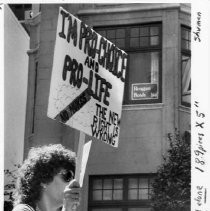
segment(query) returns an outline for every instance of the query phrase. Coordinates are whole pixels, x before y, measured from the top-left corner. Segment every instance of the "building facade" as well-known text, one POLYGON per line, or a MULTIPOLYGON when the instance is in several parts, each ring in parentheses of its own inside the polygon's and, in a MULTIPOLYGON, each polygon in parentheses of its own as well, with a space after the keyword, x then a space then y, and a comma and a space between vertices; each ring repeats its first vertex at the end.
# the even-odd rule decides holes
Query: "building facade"
MULTIPOLYGON (((23 160, 24 144, 25 118, 26 112, 27 88, 28 68, 28 57, 27 52, 29 48, 29 43, 30 39, 29 36, 12 11, 8 5, 4 5, 4 71, 4 82, 4 107, 5 105, 4 114, 4 157, 5 155, 4 164, 4 169, 14 170, 16 165, 22 163, 23 160)), ((11 178, 5 177, 5 184, 7 184, 11 178)))
MULTIPOLYGON (((158 167, 162 162, 162 158, 168 147, 168 134, 173 133, 176 127, 182 135, 190 131, 190 102, 191 88, 190 65, 191 56, 190 35, 191 14, 189 4, 170 3, 154 4, 139 3, 135 4, 43 4, 39 5, 41 12, 26 22, 30 29, 29 69, 28 92, 25 138, 25 157, 30 147, 53 143, 60 143, 77 152, 79 135, 78 131, 48 118, 47 113, 48 100, 55 41, 59 5, 76 16, 100 34, 112 42, 118 47, 128 53, 128 64, 123 103, 119 147, 115 149, 100 141, 94 140, 91 150, 85 177, 80 210, 101 211, 107 210, 140 211, 150 211, 150 201, 151 184, 158 167)), ((86 141, 92 138, 86 135, 86 141)))

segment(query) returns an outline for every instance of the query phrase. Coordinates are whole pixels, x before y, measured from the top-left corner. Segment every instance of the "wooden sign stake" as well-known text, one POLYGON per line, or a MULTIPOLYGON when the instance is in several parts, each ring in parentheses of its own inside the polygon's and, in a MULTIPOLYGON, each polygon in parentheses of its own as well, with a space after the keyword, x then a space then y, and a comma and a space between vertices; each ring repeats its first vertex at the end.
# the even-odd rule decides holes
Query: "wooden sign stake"
POLYGON ((85 133, 81 131, 80 130, 79 138, 79 142, 77 152, 76 168, 75 174, 75 178, 79 183, 80 179, 81 165, 82 163, 83 149, 85 141, 85 133))
MULTIPOLYGON (((75 173, 75 177, 76 181, 78 181, 79 183, 80 179, 80 175, 82 162, 83 150, 84 145, 85 141, 85 133, 81 131, 80 130, 79 138, 79 142, 77 152, 76 167, 75 173)), ((76 211, 77 205, 77 203, 76 203, 72 206, 71 210, 76 211)), ((63 210, 66 211, 66 209, 63 210)))

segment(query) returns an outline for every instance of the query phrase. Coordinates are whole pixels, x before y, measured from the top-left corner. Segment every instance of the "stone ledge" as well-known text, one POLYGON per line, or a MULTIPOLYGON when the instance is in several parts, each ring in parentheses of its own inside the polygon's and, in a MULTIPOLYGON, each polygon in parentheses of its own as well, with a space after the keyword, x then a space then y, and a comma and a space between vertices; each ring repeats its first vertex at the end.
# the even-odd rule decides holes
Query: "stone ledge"
POLYGON ((134 6, 130 5, 127 7, 109 8, 101 8, 89 9, 79 10, 77 14, 78 16, 91 15, 103 14, 116 13, 132 12, 139 11, 156 10, 167 9, 180 8, 181 6, 181 4, 179 3, 172 3, 168 4, 166 3, 162 3, 164 4, 160 4, 154 5, 155 4, 149 5, 143 5, 139 4, 137 7, 136 3, 134 6))
POLYGON ((178 111, 180 111, 191 114, 191 108, 189 107, 185 107, 187 106, 180 105, 178 109, 180 110, 178 111))
POLYGON ((152 110, 159 109, 163 109, 164 105, 163 103, 157 103, 153 104, 140 104, 124 105, 122 106, 122 110, 125 111, 141 110, 152 110))

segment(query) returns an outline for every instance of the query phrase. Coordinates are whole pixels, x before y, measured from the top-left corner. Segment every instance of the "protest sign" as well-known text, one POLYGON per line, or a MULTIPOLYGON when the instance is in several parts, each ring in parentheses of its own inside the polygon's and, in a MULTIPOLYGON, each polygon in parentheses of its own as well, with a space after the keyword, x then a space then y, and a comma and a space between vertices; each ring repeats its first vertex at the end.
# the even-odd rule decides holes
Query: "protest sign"
POLYGON ((48 117, 58 120, 63 123, 81 131, 114 147, 118 146, 123 95, 127 62, 127 54, 109 41, 97 33, 92 29, 81 21, 60 7, 59 11, 57 28, 53 63, 50 90, 48 108, 48 117))

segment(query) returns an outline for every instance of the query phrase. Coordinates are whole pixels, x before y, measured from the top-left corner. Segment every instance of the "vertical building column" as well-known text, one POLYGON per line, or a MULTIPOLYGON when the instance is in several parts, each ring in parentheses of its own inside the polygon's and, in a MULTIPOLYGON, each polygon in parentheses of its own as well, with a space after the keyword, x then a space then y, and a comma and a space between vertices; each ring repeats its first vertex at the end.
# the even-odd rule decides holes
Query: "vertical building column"
POLYGON ((163 101, 164 105, 163 116, 163 122, 164 126, 163 129, 163 133, 166 137, 163 141, 163 152, 165 152, 168 145, 167 141, 167 133, 173 133, 175 128, 178 127, 178 122, 177 118, 178 118, 177 108, 178 102, 177 104, 179 98, 177 89, 178 89, 177 82, 178 84, 179 64, 179 50, 178 46, 179 40, 179 8, 174 8, 176 9, 165 10, 163 16, 163 39, 162 37, 163 43, 162 63, 163 73, 163 101), (168 122, 165 125, 164 122, 168 122))
POLYGON ((51 73, 52 69, 54 52, 54 48, 56 36, 57 23, 59 7, 61 5, 55 4, 41 4, 41 17, 39 35, 40 36, 39 43, 38 66, 37 70, 36 85, 36 97, 34 117, 34 122, 35 126, 34 135, 32 142, 33 146, 34 145, 56 144, 60 143, 72 149, 74 148, 74 130, 62 124, 47 117, 48 102, 49 94, 51 79, 51 73))
POLYGON ((35 97, 35 91, 36 93, 35 86, 35 82, 37 66, 37 58, 39 47, 39 35, 40 27, 39 29, 41 18, 41 16, 39 12, 34 18, 26 20, 25 23, 28 27, 30 30, 30 48, 27 52, 29 57, 28 74, 28 83, 27 94, 26 115, 25 131, 24 140, 24 158, 27 156, 29 148, 33 146, 34 129, 34 125, 35 97))

